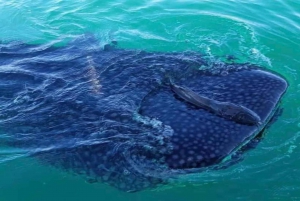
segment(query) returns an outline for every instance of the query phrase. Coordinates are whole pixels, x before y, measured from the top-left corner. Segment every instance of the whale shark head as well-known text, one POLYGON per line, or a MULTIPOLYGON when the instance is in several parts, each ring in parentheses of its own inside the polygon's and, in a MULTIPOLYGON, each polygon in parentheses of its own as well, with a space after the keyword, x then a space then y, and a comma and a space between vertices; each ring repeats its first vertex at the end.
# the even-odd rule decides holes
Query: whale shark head
MULTIPOLYGON (((159 88, 141 104, 140 114, 157 119, 174 129, 174 133, 171 139, 173 145, 173 149, 171 153, 167 155, 166 160, 170 168, 177 169, 183 169, 205 167, 216 164, 229 155, 241 145, 257 135, 263 129, 254 125, 240 124, 234 121, 223 118, 204 109, 198 108, 188 104, 184 104, 181 100, 177 99, 169 88, 159 88)), ((225 76, 219 74, 211 75, 204 75, 200 72, 194 71, 190 76, 183 79, 178 79, 177 82, 194 90, 204 95, 209 98, 223 102, 232 103, 238 105, 242 105, 255 112, 265 125, 273 113, 281 97, 287 86, 285 80, 278 76, 262 70, 254 69, 248 69, 246 70, 230 72, 225 76)))

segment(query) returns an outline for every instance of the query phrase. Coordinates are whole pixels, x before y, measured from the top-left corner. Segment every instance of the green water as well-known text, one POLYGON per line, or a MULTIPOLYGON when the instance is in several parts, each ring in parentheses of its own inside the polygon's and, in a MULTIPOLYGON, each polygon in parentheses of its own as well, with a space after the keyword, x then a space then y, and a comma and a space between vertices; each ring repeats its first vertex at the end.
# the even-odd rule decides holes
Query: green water
POLYGON ((216 56, 234 55, 242 61, 250 61, 266 67, 283 75, 289 82, 290 86, 282 102, 284 110, 283 114, 275 124, 267 131, 265 139, 256 148, 245 155, 245 160, 225 170, 207 174, 191 175, 167 187, 132 194, 120 192, 113 188, 103 184, 87 184, 82 178, 40 164, 33 159, 22 157, 15 151, 4 147, 0 148, 0 201, 45 201, 49 200, 61 201, 121 200, 162 201, 230 200, 300 200, 300 54, 300 0, 264 0, 234 0, 230 1, 222 0, 207 1, 187 0, 174 1, 158 0, 117 0, 111 1, 79 0, 69 1, 57 0, 43 1, 39 0, 33 1, 24 0, 6 1, 0 0, 0 40, 7 41, 16 40, 25 41, 29 43, 47 43, 55 41, 63 41, 87 32, 94 33, 104 44, 112 40, 118 41, 120 46, 125 48, 161 51, 199 51, 216 56))

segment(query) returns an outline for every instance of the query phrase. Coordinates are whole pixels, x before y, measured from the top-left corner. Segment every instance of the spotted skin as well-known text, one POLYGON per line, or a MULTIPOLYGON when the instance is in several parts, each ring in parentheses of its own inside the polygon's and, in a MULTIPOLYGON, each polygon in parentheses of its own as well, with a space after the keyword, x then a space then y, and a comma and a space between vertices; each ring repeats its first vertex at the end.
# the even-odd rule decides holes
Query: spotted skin
POLYGON ((287 87, 287 83, 283 78, 251 64, 220 64, 204 60, 200 53, 158 53, 102 47, 94 37, 83 36, 62 47, 54 47, 50 45, 31 45, 13 42, 0 45, 0 127, 5 144, 24 150, 24 155, 29 155, 44 163, 82 176, 91 182, 103 182, 127 192, 133 192, 156 187, 168 183, 169 179, 181 174, 186 174, 192 170, 201 171, 201 167, 222 167, 222 159, 230 154, 235 153, 237 148, 260 133, 272 115, 287 87), (214 100, 242 105, 256 113, 262 121, 261 127, 243 125, 216 115, 208 111, 183 102, 174 96, 174 92, 164 83, 166 75, 171 75, 178 85, 187 87, 196 93, 214 100), (198 70, 202 66, 211 66, 205 70, 198 70))
MULTIPOLYGON (((231 153, 234 149, 257 133, 257 127, 242 125, 215 115, 209 112, 205 109, 199 109, 193 106, 181 103, 183 102, 174 97, 174 93, 168 88, 160 88, 143 102, 140 112, 141 114, 156 118, 169 125, 174 129, 174 135, 171 140, 174 145, 174 150, 167 157, 167 161, 170 167, 178 169, 189 168, 204 167, 215 164, 231 153)), ((260 117, 262 121, 266 121, 276 104, 276 102, 270 100, 278 100, 281 95, 280 91, 284 91, 286 86, 285 82, 276 76, 261 70, 248 70, 244 71, 231 73, 225 76, 213 75, 215 76, 201 76, 200 73, 195 73, 185 80, 177 80, 181 85, 185 85, 196 91, 201 91, 205 87, 211 91, 202 92, 208 97, 220 101, 243 105, 257 113, 260 117)))

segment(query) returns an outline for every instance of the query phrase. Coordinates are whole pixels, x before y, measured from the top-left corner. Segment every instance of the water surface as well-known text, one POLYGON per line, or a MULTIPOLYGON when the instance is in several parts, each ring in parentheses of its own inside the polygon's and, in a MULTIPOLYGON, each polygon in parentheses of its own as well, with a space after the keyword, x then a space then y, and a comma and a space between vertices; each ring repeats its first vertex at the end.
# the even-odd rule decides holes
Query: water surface
POLYGON ((48 44, 63 45, 66 41, 85 33, 94 33, 103 45, 115 39, 121 48, 140 49, 151 51, 196 51, 203 52, 214 57, 220 56, 233 55, 242 62, 249 61, 263 66, 279 73, 287 79, 290 86, 282 102, 283 114, 267 131, 265 139, 259 144, 257 148, 247 153, 243 161, 225 170, 189 176, 174 184, 163 188, 131 194, 121 192, 107 185, 86 183, 82 178, 42 165, 33 159, 29 159, 19 150, 1 146, 0 151, 0 173, 2 177, 0 184, 0 200, 10 201, 19 200, 104 200, 159 200, 163 201, 192 200, 300 200, 300 150, 299 146, 300 126, 300 83, 299 79, 300 67, 300 55, 299 51, 300 37, 300 2, 296 0, 278 1, 225 1, 221 0, 213 1, 166 1, 162 0, 150 1, 83 1, 33 1, 23 0, 19 1, 1 1, 0 8, 0 41, 21 41, 33 44, 48 44))

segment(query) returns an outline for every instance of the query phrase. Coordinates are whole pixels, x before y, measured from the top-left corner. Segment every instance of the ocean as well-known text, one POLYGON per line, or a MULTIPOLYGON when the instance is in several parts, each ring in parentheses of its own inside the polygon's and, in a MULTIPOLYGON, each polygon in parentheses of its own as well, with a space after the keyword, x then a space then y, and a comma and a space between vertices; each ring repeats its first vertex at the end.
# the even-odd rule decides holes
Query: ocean
POLYGON ((267 0, 263 1, 253 0, 233 0, 229 1, 221 0, 178 0, 174 1, 160 0, 118 0, 106 1, 92 0, 88 1, 82 0, 67 1, 61 0, 40 1, 14 0, 5 1, 0 0, 0 42, 20 41, 30 44, 53 44, 57 46, 62 46, 68 41, 75 38, 79 35, 90 33, 96 36, 102 46, 113 41, 117 41, 119 47, 126 49, 165 52, 174 52, 195 51, 222 58, 231 55, 243 62, 249 62, 262 66, 283 76, 289 82, 289 87, 281 102, 283 113, 273 125, 267 129, 264 138, 255 149, 245 153, 242 161, 226 169, 205 173, 200 173, 198 177, 193 176, 185 178, 178 182, 155 189, 132 193, 125 193, 105 184, 86 182, 82 177, 42 164, 34 158, 27 157, 22 151, 7 146, 0 142, 0 201, 92 201, 96 200, 115 201, 119 200, 126 201, 187 201, 210 200, 300 200, 300 45, 300 0, 267 0))

